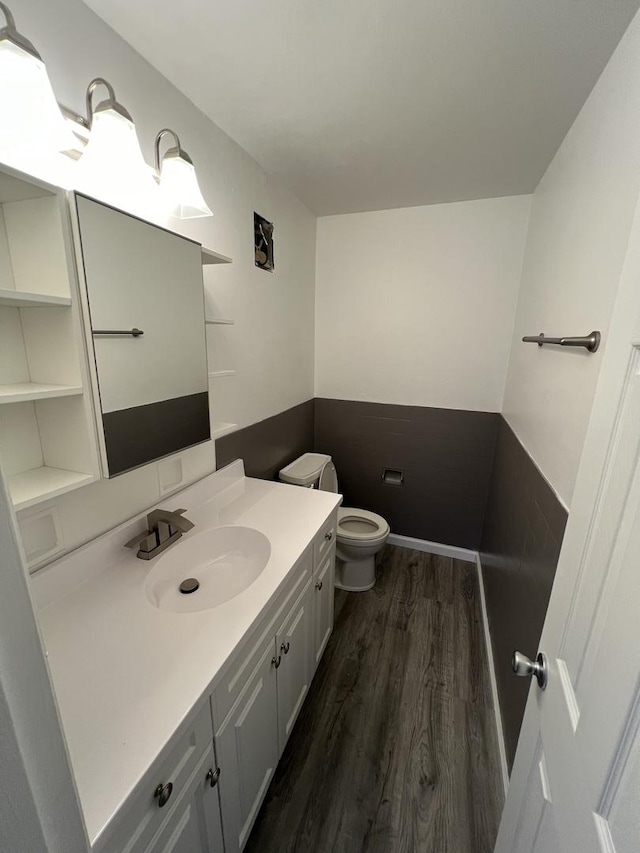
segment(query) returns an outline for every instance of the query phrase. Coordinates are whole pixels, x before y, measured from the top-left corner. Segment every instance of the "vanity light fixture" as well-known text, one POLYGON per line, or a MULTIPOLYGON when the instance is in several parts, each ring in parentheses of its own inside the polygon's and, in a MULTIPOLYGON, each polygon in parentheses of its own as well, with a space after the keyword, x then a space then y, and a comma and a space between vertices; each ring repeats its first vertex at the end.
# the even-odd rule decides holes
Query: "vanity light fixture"
POLYGON ((87 123, 90 133, 87 145, 78 165, 78 173, 83 186, 105 200, 113 200, 116 204, 139 208, 151 208, 157 199, 157 188, 150 168, 144 161, 132 116, 116 99, 112 85, 103 78, 97 77, 89 85, 86 92, 87 123), (108 97, 94 106, 93 101, 94 92, 100 85, 106 88, 108 97))
POLYGON ((172 216, 182 219, 205 217, 213 215, 200 190, 194 165, 191 159, 181 146, 178 135, 172 129, 166 128, 158 133, 155 140, 155 165, 162 198, 172 216), (168 135, 172 136, 175 142, 174 147, 168 148, 161 159, 160 148, 162 139, 168 135))
POLYGON ((2 120, 0 135, 0 151, 10 153, 24 153, 47 154, 72 148, 76 142, 60 111, 42 58, 32 43, 17 31, 13 15, 5 2, 0 2, 0 9, 5 19, 5 26, 0 29, 0 113, 2 120))

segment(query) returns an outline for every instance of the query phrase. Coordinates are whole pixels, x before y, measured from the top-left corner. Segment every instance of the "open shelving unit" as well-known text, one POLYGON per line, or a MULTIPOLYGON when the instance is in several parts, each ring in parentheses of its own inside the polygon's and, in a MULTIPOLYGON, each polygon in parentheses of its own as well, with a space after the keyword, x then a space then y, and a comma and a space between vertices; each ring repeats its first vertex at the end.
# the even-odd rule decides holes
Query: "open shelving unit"
POLYGON ((202 265, 224 264, 228 264, 232 263, 232 258, 223 254, 206 248, 202 245, 201 249, 202 253, 202 265))
POLYGON ((233 432, 237 429, 238 425, 234 423, 218 422, 214 422, 212 432, 212 437, 214 440, 228 434, 233 432))
POLYGON ((6 384, 0 385, 0 404, 6 404, 69 396, 83 395, 83 390, 82 386, 72 386, 26 382, 24 383, 6 384))
POLYGON ((30 292, 19 292, 14 290, 0 289, 0 307, 70 307, 72 303, 70 297, 30 292))
POLYGON ((85 356, 83 349, 66 197, 63 191, 4 168, 0 170, 0 459, 15 510, 24 509, 96 480, 99 475, 97 451, 85 356))
POLYGON ((25 509, 39 503, 43 500, 52 498, 94 481, 95 477, 90 474, 43 466, 38 468, 22 472, 9 477, 9 487, 13 503, 16 510, 25 509))
POLYGON ((236 371, 230 369, 228 370, 223 370, 213 371, 209 372, 209 377, 213 379, 234 376, 236 375, 236 371))
MULTIPOLYGON (((233 345, 221 328, 217 333, 214 329, 211 334, 207 336, 207 351, 209 363, 212 368, 208 373, 210 382, 235 377, 238 372, 227 365, 233 345)), ((232 263, 232 258, 215 251, 202 247, 202 261, 204 266, 215 264, 225 264, 232 263)), ((232 432, 237 429, 237 424, 221 420, 213 419, 211 426, 211 435, 214 440, 232 432)), ((231 318, 214 315, 209 315, 205 317, 206 327, 233 327, 236 321, 231 318)), ((224 398, 221 405, 222 390, 218 384, 210 393, 210 404, 213 410, 217 413, 221 408, 224 413, 224 398)))
POLYGON ((235 325, 235 320, 226 318, 215 317, 205 318, 205 324, 210 325, 235 325))

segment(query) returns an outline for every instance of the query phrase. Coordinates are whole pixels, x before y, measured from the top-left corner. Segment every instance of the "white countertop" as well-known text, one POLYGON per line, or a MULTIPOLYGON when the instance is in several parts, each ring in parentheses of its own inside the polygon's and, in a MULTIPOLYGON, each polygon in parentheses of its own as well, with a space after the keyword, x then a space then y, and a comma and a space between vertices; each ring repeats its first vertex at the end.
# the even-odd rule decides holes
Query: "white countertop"
POLYGON ((89 837, 93 844, 196 703, 215 687, 223 666, 270 602, 321 526, 340 503, 340 495, 244 477, 242 462, 237 462, 161 502, 167 508, 185 507, 195 526, 184 539, 215 526, 239 524, 255 528, 268 536, 272 547, 269 562, 255 582, 241 594, 216 608, 194 613, 176 614, 156 609, 145 596, 144 583, 155 562, 141 560, 122 545, 143 528, 146 514, 126 523, 59 560, 32 578, 32 589, 89 837))

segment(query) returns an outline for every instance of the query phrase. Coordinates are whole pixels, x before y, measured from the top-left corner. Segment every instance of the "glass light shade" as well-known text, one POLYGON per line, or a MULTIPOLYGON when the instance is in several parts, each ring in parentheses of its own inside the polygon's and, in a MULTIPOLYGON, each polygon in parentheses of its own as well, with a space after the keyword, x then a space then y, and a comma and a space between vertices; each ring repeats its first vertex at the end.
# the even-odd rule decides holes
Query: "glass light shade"
POLYGON ((145 162, 141 151, 134 124, 115 110, 98 108, 93 116, 89 141, 77 167, 77 180, 80 188, 117 206, 151 215, 158 206, 158 189, 149 166, 145 162))
POLYGON ((159 184, 163 204, 170 215, 183 219, 213 216, 200 190, 194 165, 180 155, 167 154, 162 160, 159 184))
POLYGON ((0 152, 45 155, 54 152, 69 150, 77 145, 77 140, 63 118, 59 108, 43 62, 6 38, 0 41, 0 114, 2 118, 0 126, 0 152))

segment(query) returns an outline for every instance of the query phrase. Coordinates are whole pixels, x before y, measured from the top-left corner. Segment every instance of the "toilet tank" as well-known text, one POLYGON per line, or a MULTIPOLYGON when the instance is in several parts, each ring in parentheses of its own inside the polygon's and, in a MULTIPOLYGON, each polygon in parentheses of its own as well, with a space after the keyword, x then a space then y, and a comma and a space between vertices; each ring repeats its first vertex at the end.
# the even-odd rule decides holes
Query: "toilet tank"
POLYGON ((325 465, 331 462, 331 456, 325 454, 307 452, 279 471, 279 479, 284 482, 296 485, 311 487, 317 487, 318 482, 325 465))

